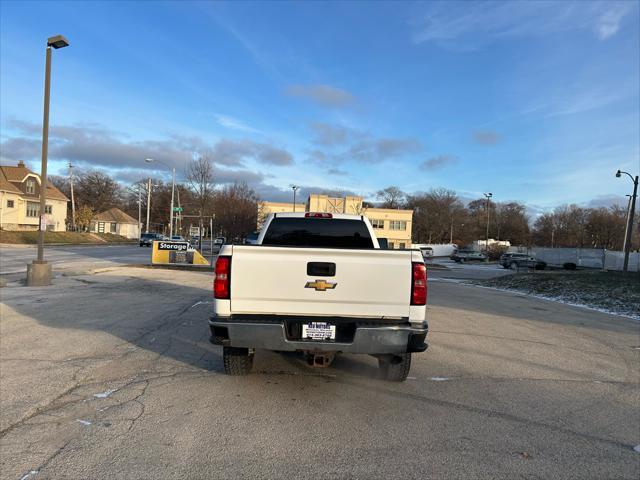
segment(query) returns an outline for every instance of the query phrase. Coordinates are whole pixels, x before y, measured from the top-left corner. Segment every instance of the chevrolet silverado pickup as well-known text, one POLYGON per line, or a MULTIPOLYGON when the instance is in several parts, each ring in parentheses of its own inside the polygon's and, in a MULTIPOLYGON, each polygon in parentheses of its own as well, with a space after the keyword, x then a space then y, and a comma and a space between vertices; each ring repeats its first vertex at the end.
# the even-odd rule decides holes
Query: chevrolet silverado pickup
POLYGON ((223 245, 215 264, 213 315, 210 319, 211 342, 223 347, 224 372, 231 375, 245 375, 251 371, 255 349, 303 352, 311 366, 328 366, 337 353, 369 354, 377 358, 382 377, 391 381, 404 381, 409 373, 412 353, 425 351, 428 326, 426 319, 427 281, 424 261, 420 250, 381 250, 368 218, 359 215, 304 212, 271 214, 267 217, 255 245, 223 245))

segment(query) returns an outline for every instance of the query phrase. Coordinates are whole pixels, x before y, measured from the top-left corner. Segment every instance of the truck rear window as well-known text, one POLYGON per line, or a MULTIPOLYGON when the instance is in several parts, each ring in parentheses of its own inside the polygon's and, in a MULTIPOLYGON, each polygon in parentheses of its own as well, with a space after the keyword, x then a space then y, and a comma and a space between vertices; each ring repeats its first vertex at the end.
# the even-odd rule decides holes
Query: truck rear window
POLYGON ((339 219, 275 217, 270 223, 261 244, 266 245, 311 247, 347 248, 369 249, 374 248, 372 239, 364 222, 360 220, 339 219))

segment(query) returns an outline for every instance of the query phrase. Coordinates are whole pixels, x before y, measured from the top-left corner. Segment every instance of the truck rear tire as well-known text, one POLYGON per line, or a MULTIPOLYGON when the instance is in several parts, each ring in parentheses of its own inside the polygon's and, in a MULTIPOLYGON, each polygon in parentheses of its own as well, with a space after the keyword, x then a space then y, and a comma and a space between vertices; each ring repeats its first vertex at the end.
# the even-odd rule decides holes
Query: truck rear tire
POLYGON ((245 348, 228 347, 224 346, 223 349, 223 356, 224 370, 227 375, 240 376, 249 374, 252 368, 254 353, 249 353, 249 349, 245 348))
POLYGON ((379 366, 383 379, 389 381, 400 382, 405 381, 409 373, 411 365, 411 353, 404 353, 402 354, 393 356, 391 359, 387 358, 379 358, 379 366))

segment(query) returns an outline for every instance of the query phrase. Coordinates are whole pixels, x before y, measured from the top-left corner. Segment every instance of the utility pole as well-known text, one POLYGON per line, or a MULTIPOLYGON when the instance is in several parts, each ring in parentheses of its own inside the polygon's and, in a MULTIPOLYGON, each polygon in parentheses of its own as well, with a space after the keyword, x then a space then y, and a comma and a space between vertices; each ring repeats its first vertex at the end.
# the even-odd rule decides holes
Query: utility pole
POLYGON ((210 220, 210 252, 212 258, 213 256, 213 217, 211 217, 210 220))
POLYGON ((178 210, 177 214, 175 218, 175 230, 179 235, 182 234, 182 215, 181 204, 180 200, 179 189, 176 191, 178 210))
POLYGON ((453 242, 453 216, 451 216, 450 236, 450 244, 454 243, 453 242))
POLYGON ((623 173, 630 177, 634 185, 633 193, 630 199, 630 207, 628 213, 626 232, 624 243, 624 255, 623 272, 628 272, 629 255, 630 253, 632 235, 636 201, 639 178, 638 176, 633 177, 630 173, 619 170, 616 173, 616 177, 620 178, 623 173))
POLYGON ((174 228, 173 230, 174 212, 174 204, 175 182, 175 167, 173 167, 172 170, 172 186, 171 197, 170 218, 170 238, 174 237, 173 236, 174 228))
POLYGON ((489 259, 489 236, 490 214, 490 202, 492 197, 492 193, 490 192, 488 193, 484 193, 485 198, 486 196, 487 202, 487 214, 486 237, 485 250, 486 252, 486 260, 488 263, 489 259))
POLYGON ((68 165, 69 171, 70 192, 71 196, 72 218, 72 225, 73 231, 76 231, 75 210, 74 192, 73 185, 73 177, 72 170, 73 166, 70 161, 68 165))
POLYGON ((151 182, 151 178, 148 179, 147 192, 147 204, 146 225, 146 233, 149 233, 150 211, 151 191, 152 186, 151 182))
POLYGON ((141 233, 142 228, 141 215, 141 189, 139 184, 138 187, 137 191, 138 195, 138 237, 139 241, 141 240, 141 236, 142 232, 141 233))

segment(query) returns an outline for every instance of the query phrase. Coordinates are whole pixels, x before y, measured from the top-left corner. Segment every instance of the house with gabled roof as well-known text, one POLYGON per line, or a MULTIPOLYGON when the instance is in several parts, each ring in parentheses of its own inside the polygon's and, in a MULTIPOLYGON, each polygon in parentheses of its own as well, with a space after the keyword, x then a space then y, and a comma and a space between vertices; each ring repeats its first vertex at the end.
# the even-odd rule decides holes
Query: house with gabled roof
MULTIPOLYGON (((29 169, 23 162, 19 161, 16 166, 0 165, 0 227, 4 230, 38 230, 40 214, 40 198, 41 180, 39 175, 29 169)), ((47 181, 46 190, 46 203, 44 216, 47 231, 66 231, 67 206, 69 199, 49 181, 47 181)))
POLYGON ((120 235, 130 239, 139 238, 139 225, 138 221, 119 209, 114 207, 106 211, 96 214, 91 221, 90 227, 90 231, 94 233, 110 233, 120 235))

